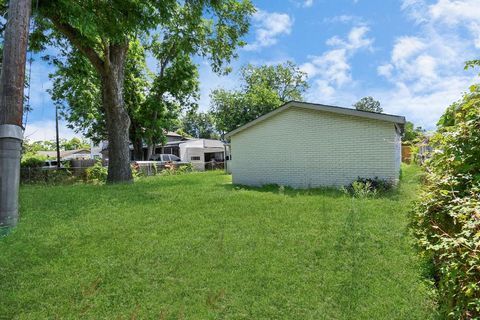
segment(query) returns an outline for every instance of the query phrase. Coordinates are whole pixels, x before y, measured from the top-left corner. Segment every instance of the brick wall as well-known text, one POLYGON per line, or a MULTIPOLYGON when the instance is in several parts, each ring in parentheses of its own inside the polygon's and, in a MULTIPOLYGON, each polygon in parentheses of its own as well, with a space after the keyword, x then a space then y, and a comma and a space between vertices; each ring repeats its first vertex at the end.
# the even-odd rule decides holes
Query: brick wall
POLYGON ((389 122, 294 107, 287 109, 231 137, 233 182, 237 184, 253 185, 276 184, 302 188, 346 185, 358 177, 378 177, 397 181, 399 173, 396 157, 396 146, 398 139, 394 124, 389 122))

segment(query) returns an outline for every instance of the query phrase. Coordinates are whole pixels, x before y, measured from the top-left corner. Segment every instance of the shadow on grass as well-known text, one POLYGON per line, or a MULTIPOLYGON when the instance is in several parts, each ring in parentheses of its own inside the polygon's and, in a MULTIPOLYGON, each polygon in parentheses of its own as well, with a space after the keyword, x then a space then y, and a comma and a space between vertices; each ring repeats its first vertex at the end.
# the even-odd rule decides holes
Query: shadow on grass
MULTIPOLYGON (((268 184, 260 187, 234 184, 224 184, 221 186, 230 191, 237 191, 241 190, 252 191, 276 194, 280 194, 293 197, 300 196, 327 196, 333 198, 355 197, 352 194, 344 191, 340 188, 330 187, 323 187, 304 189, 297 189, 286 186, 281 186, 274 184, 268 184)), ((399 185, 391 190, 380 192, 375 195, 364 197, 359 199, 380 199, 399 200, 401 196, 399 185)))
POLYGON ((305 189, 296 189, 291 187, 285 186, 281 186, 274 184, 270 184, 259 187, 248 186, 244 185, 232 184, 223 184, 222 186, 226 189, 230 191, 237 191, 242 190, 276 194, 289 196, 293 197, 298 196, 327 196, 337 198, 341 198, 347 196, 340 189, 329 187, 305 189))

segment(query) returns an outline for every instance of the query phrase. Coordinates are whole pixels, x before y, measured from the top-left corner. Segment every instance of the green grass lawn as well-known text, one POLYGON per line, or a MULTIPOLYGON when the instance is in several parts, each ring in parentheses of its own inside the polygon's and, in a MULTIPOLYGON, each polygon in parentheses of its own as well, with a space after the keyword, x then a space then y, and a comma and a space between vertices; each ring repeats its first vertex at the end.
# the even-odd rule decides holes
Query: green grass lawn
POLYGON ((230 176, 215 172, 148 178, 131 185, 22 186, 21 191, 21 224, 8 236, 0 240, 0 318, 11 319, 429 319, 435 317, 435 305, 430 288, 422 278, 423 268, 414 251, 407 230, 407 212, 418 186, 418 170, 414 167, 404 167, 402 184, 398 192, 374 199, 353 199, 334 190, 296 191, 287 190, 283 193, 273 188, 251 189, 232 186, 230 176))

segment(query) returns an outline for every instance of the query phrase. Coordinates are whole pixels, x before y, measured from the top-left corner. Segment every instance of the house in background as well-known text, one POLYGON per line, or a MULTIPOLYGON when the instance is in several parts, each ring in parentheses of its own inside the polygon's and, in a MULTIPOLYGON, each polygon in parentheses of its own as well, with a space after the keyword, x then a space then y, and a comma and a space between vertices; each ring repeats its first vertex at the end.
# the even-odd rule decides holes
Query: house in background
MULTIPOLYGON (((218 140, 187 138, 174 132, 166 132, 166 143, 163 145, 157 145, 153 153, 157 155, 162 154, 172 154, 180 158, 184 162, 190 162, 196 170, 203 171, 207 169, 219 169, 223 168, 223 164, 225 157, 225 146, 224 142, 218 140)), ((102 152, 103 160, 108 160, 108 142, 103 142, 102 152)), ((149 150, 146 144, 143 148, 145 159, 149 150)), ((133 152, 133 147, 131 144, 130 148, 131 156, 131 160, 134 161, 133 152)))
MULTIPOLYGON (((156 145, 154 151, 153 149, 153 154, 172 154, 180 157, 180 153, 179 144, 184 141, 189 140, 189 138, 184 137, 178 133, 172 132, 168 132, 165 134, 166 138, 166 142, 164 145, 160 144, 156 145)), ((144 155, 144 159, 149 160, 145 158, 147 158, 148 150, 148 146, 144 145, 143 149, 144 155)), ((131 160, 134 160, 133 153, 133 146, 130 146, 131 154, 131 160)))
POLYGON ((179 144, 180 156, 181 160, 185 162, 190 162, 196 170, 202 171, 210 169, 222 169, 225 157, 225 145, 222 141, 206 139, 189 139, 191 140, 184 141, 179 144))
POLYGON ((227 134, 226 137, 231 138, 231 158, 229 162, 234 184, 258 186, 269 184, 275 184, 301 188, 307 188, 323 186, 339 186, 349 184, 357 178, 378 178, 396 182, 399 178, 401 159, 401 138, 405 121, 404 117, 317 104, 292 101, 227 134))
MULTIPOLYGON (((60 151, 60 157, 61 161, 74 160, 82 160, 91 159, 91 151, 88 149, 79 149, 75 150, 72 150, 60 151)), ((37 154, 43 156, 45 156, 48 160, 52 159, 56 160, 57 158, 57 152, 55 151, 38 151, 37 154)))
MULTIPOLYGON (((162 153, 173 154, 179 156, 179 149, 178 145, 181 141, 188 140, 188 138, 186 138, 181 135, 174 132, 168 132, 164 135, 166 135, 166 144, 164 145, 159 144, 155 147, 154 154, 164 154, 162 153)), ((101 155, 103 160, 108 160, 108 141, 102 141, 100 145, 101 145, 101 155)), ((144 144, 143 148, 144 158, 147 159, 148 150, 148 146, 144 144)), ((130 145, 130 158, 132 161, 134 160, 133 145, 130 145)))

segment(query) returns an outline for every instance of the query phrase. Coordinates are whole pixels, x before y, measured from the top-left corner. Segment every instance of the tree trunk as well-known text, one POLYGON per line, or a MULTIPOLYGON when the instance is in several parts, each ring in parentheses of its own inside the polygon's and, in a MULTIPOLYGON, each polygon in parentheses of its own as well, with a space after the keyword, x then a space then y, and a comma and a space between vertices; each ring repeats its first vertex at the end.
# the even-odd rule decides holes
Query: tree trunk
POLYGON ((31 11, 31 0, 10 0, 8 10, 8 18, 5 29, 2 68, 0 76, 0 236, 6 230, 16 225, 18 221, 18 198, 20 175, 21 143, 23 139, 23 129, 22 125, 26 54, 28 39, 28 27, 31 11))
POLYGON ((31 5, 30 0, 11 0, 9 4, 8 13, 8 20, 5 31, 4 40, 4 45, 1 74, 0 83, 0 124, 11 124, 22 127, 25 72, 26 58, 26 54, 28 39, 28 26, 31 10, 31 5))
POLYGON ((151 142, 153 141, 150 141, 147 148, 147 160, 150 160, 154 153, 155 145, 151 142))
POLYGON ((102 77, 102 102, 105 110, 108 139, 108 158, 109 156, 107 183, 129 182, 133 181, 130 164, 129 133, 130 119, 124 104, 123 94, 124 78, 124 64, 128 48, 128 43, 124 44, 109 45, 109 56, 105 58, 108 62, 102 77))
POLYGON ((143 143, 142 139, 138 138, 133 142, 133 146, 134 158, 135 160, 142 161, 144 160, 143 143))
MULTIPOLYGON (((155 148, 156 144, 154 144, 153 139, 151 136, 148 140, 147 155, 147 160, 150 160, 153 155, 155 152, 155 148)), ((154 123, 155 124, 158 117, 158 113, 156 110, 153 115, 153 119, 152 123, 154 123)), ((161 74, 163 74, 163 70, 162 68, 161 74)), ((154 129, 155 128, 151 128, 152 132, 154 129)), ((160 94, 159 96, 161 96, 160 94)))

